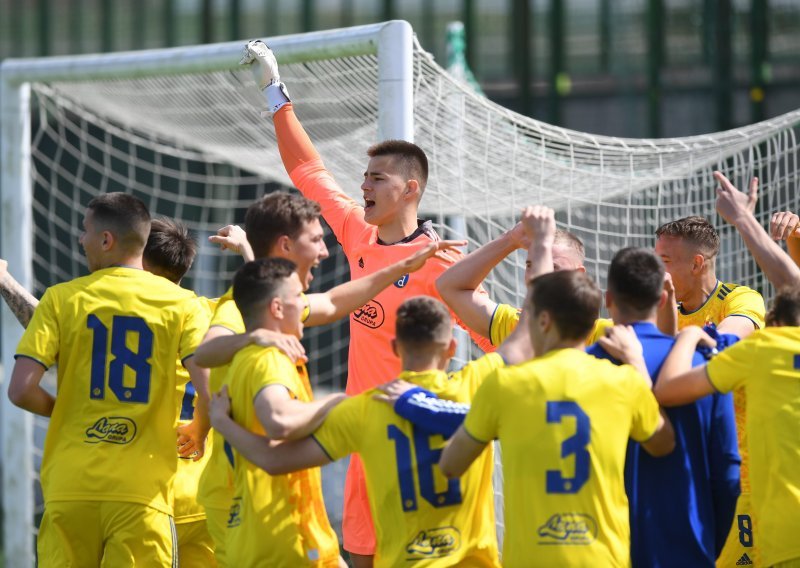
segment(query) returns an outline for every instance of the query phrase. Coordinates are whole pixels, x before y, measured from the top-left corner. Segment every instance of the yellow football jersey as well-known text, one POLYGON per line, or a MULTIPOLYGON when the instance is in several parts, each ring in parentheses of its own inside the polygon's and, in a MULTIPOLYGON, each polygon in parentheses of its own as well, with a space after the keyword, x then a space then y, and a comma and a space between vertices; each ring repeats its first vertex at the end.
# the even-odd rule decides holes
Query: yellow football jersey
MULTIPOLYGON (((226 546, 229 566, 338 566, 339 556, 338 540, 329 523, 323 500, 320 468, 313 468, 281 476, 272 476, 246 460, 234 449, 234 492, 229 519, 226 546)), ((231 412, 234 420, 246 429, 264 435, 265 431, 255 413, 254 399, 261 390, 272 385, 280 385, 288 390, 292 398, 305 402, 312 401, 312 392, 304 364, 297 366, 276 348, 249 346, 238 352, 232 362, 227 379, 231 396, 231 412)))
MULTIPOLYGON (((717 325, 729 316, 741 316, 750 319, 758 329, 764 329, 765 307, 762 296, 757 292, 745 286, 717 281, 714 289, 701 307, 691 312, 686 312, 679 304, 678 313, 678 329, 692 325, 703 326, 710 324, 717 325)), ((741 537, 738 523, 746 523, 752 513, 745 505, 751 492, 749 469, 749 459, 746 429, 747 401, 744 389, 736 389, 733 395, 738 442, 741 459, 740 476, 742 497, 740 497, 731 531, 717 563, 720 568, 733 566, 747 554, 748 558, 757 556, 760 546, 755 539, 741 537)))
POLYGON ((747 433, 750 462, 751 496, 754 519, 735 519, 733 528, 745 539, 752 539, 752 525, 758 529, 756 535, 759 557, 763 566, 771 566, 787 560, 800 558, 800 541, 796 538, 800 527, 800 438, 798 434, 800 422, 800 327, 771 327, 756 332, 713 358, 706 366, 709 378, 717 391, 726 392, 743 387, 747 397, 747 433))
MULTIPOLYGON (((488 447, 461 478, 448 481, 436 466, 445 441, 441 435, 431 435, 398 416, 389 405, 372 399, 376 391, 372 389, 341 403, 332 410, 323 424, 312 436, 334 461, 354 452, 358 452, 364 464, 368 495, 376 532, 377 546, 374 566, 401 566, 411 562, 415 566, 499 566, 494 515, 492 482, 493 452, 488 447)), ((498 354, 488 354, 449 376, 443 371, 413 372, 405 371, 398 377, 434 392, 443 399, 468 403, 485 377, 504 363, 498 354)))
MULTIPOLYGON (((498 304, 493 314, 490 325, 490 338, 492 345, 498 346, 512 333, 519 321, 521 310, 510 305, 506 304, 498 304)), ((587 345, 591 345, 604 335, 606 329, 613 326, 613 321, 605 318, 598 318, 595 322, 594 326, 587 341, 587 345)))
POLYGON ((623 474, 628 437, 644 442, 655 432, 659 419, 659 407, 645 380, 630 366, 618 366, 575 349, 563 349, 550 352, 521 365, 500 369, 489 375, 476 394, 463 427, 478 441, 500 440, 503 466, 505 515, 503 566, 529 566, 532 558, 541 566, 630 566, 630 537, 628 503, 624 487, 623 474))
MULTIPOLYGON (((227 510, 230 506, 233 495, 233 456, 231 447, 227 444, 222 436, 212 430, 209 439, 210 445, 218 450, 212 451, 208 457, 208 462, 201 475, 197 496, 197 501, 206 507, 227 510)), ((225 328, 238 335, 246 331, 242 316, 233 300, 232 288, 229 288, 223 296, 219 298, 210 323, 210 327, 217 326, 225 328)), ((230 365, 219 366, 210 370, 210 389, 212 393, 218 392, 224 384, 230 365)), ((302 317, 303 321, 307 320, 309 313, 309 305, 306 298, 306 307, 302 317)))
POLYGON ((58 363, 56 401, 45 441, 41 475, 45 501, 65 501, 102 500, 140 503, 172 515, 171 488, 176 469, 176 436, 177 416, 174 401, 179 379, 176 375, 176 355, 182 360, 193 354, 208 326, 207 313, 195 294, 147 271, 115 266, 47 289, 19 345, 17 355, 39 360, 46 368, 58 363))
MULTIPOLYGON (((200 478, 212 451, 212 436, 208 436, 204 456, 198 461, 186 458, 178 458, 178 466, 174 483, 174 524, 188 523, 205 518, 204 508, 197 502, 197 495, 200 478)), ((189 422, 193 419, 197 395, 186 368, 178 362, 176 370, 179 386, 177 392, 177 400, 179 421, 184 424, 189 422)), ((217 300, 201 297, 201 302, 206 312, 206 317, 210 318, 216 308, 217 300)))

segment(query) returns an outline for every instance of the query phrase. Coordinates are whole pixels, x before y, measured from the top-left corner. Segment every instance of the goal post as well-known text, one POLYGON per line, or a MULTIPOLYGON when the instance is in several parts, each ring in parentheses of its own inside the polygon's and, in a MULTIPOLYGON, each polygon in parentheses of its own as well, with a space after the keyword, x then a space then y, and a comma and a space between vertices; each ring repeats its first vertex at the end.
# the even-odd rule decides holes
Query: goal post
MULTIPOLYGON (((244 40, 218 44, 132 52, 26 59, 6 59, 0 69, 2 112, 0 119, 0 146, 2 153, 2 231, 0 239, 0 256, 8 261, 9 270, 26 289, 34 290, 33 263, 33 178, 31 170, 31 84, 84 83, 205 74, 237 70, 244 44, 244 40)), ((389 139, 413 140, 413 32, 407 21, 397 21, 266 39, 282 66, 316 61, 373 56, 377 61, 377 128, 374 141, 389 139)), ((5 394, 22 328, 8 309, 2 308, 2 357, 5 385, 0 406, 0 451, 2 455, 3 537, 6 566, 34 566, 35 509, 34 417, 11 404, 5 394)), ((257 113, 253 111, 252 122, 258 121, 257 113)))

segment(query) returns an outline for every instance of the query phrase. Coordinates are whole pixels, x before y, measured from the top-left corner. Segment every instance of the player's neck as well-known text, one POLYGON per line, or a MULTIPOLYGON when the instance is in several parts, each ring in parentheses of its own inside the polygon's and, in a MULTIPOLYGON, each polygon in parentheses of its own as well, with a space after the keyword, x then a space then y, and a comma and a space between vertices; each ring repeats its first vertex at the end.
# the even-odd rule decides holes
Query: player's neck
POLYGON ((421 356, 405 355, 401 360, 402 371, 418 372, 433 371, 446 371, 449 362, 449 358, 445 357, 426 355, 421 356))
POLYGON ((141 256, 135 256, 122 255, 118 256, 106 258, 102 268, 123 267, 143 270, 143 262, 141 256))
POLYGON ((399 242, 416 231, 418 227, 417 215, 416 211, 409 211, 398 215, 390 221, 378 226, 378 236, 383 243, 391 244, 399 242))
POLYGON ((706 301, 715 288, 717 283, 717 279, 714 272, 707 272, 699 279, 698 283, 685 298, 680 299, 682 307, 685 312, 692 312, 700 308, 706 301))
POLYGON ((568 339, 564 339, 554 335, 547 338, 543 346, 541 354, 536 354, 540 356, 553 351, 564 349, 577 349, 583 351, 585 348, 585 342, 581 340, 568 339))

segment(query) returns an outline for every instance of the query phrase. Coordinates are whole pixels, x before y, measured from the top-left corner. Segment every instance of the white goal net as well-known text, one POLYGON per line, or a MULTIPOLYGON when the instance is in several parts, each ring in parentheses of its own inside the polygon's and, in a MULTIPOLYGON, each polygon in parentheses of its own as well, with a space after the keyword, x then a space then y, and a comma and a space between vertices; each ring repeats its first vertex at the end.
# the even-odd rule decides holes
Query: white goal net
MULTIPOLYGON (((299 118, 342 187, 358 200, 367 147, 383 137, 412 138, 429 154, 431 173, 421 212, 446 236, 468 238, 470 251, 510 228, 523 205, 544 204, 555 208, 560 226, 574 232, 586 245, 588 271, 604 286, 606 267, 615 251, 624 246, 652 246, 657 225, 690 214, 707 215, 723 234, 718 274, 772 295, 740 239, 715 215, 713 171, 719 169, 742 186, 755 174, 762 180, 758 217, 765 223, 772 211, 797 208, 798 147, 796 137, 800 111, 736 130, 681 139, 637 140, 596 136, 547 125, 497 106, 448 74, 412 40, 408 24, 394 23, 268 39, 276 53, 299 118)), ((154 213, 180 218, 196 231, 201 241, 227 223, 242 223, 245 208, 261 195, 289 183, 279 157, 272 124, 255 110, 263 104, 249 71, 237 66, 243 42, 135 53, 7 61, 2 67, 2 254, 14 275, 38 296, 47 286, 87 273, 78 240, 84 208, 93 195, 110 191, 127 191, 143 199, 154 213)), ((30 566, 36 514, 36 474, 45 422, 34 422, 2 397, 3 484, 6 556, 11 561, 30 566)), ((310 369, 318 387, 341 390, 346 372, 348 331, 346 323, 307 332, 310 369)), ((204 245, 185 285, 205 295, 216 296, 224 290, 240 261, 204 245)), ((523 256, 515 254, 493 272, 486 285, 494 300, 521 305, 523 256)), ((330 233, 328 245, 333 253, 314 281, 314 290, 325 289, 348 278, 347 264, 330 233)), ((3 367, 10 370, 21 329, 8 310, 2 310, 3 367)))

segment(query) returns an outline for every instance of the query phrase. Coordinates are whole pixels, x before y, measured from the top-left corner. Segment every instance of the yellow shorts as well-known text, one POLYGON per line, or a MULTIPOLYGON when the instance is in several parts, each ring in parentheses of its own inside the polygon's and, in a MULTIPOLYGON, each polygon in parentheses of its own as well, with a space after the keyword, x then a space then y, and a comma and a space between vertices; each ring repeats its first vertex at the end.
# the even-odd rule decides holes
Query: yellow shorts
POLYGON ((98 501, 57 501, 46 504, 39 532, 37 547, 39 564, 41 568, 68 566, 98 566, 111 568, 141 566, 156 566, 169 567, 177 565, 176 541, 172 516, 138 503, 98 501))
POLYGON ((756 528, 753 520, 750 494, 742 493, 738 499, 732 526, 722 551, 716 563, 717 568, 739 568, 746 566, 753 568, 759 566, 758 557, 758 542, 756 528))
POLYGON ((184 568, 213 568, 217 567, 214 550, 214 544, 207 528, 206 519, 201 519, 188 522, 179 522, 175 524, 177 539, 177 547, 180 566, 184 568))
POLYGON ((213 542, 213 548, 217 566, 224 568, 227 566, 226 546, 227 530, 227 525, 230 514, 230 509, 217 509, 206 506, 206 523, 207 531, 213 542))

